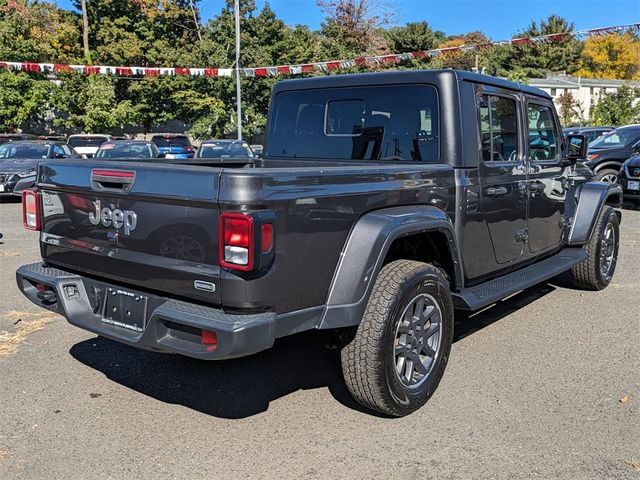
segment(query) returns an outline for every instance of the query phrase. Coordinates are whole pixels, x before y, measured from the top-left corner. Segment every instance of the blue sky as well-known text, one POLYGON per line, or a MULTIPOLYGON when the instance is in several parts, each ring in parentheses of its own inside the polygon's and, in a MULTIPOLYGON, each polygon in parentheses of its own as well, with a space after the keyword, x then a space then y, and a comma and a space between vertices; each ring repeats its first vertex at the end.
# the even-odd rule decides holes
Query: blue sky
MULTIPOLYGON (((510 38, 515 33, 529 24, 531 19, 547 18, 550 14, 555 13, 565 17, 574 22, 577 29, 584 29, 639 22, 640 18, 640 0, 460 0, 381 0, 391 5, 398 18, 396 23, 401 24, 411 21, 419 21, 426 20, 435 30, 441 30, 450 35, 477 30, 483 31, 495 40, 510 38)), ((287 24, 307 24, 313 29, 319 28, 323 15, 316 6, 316 0, 269 0, 270 5, 287 24)), ((200 5, 205 19, 218 13, 225 3, 224 0, 201 0, 200 5)), ((65 8, 71 8, 71 0, 58 0, 54 2, 65 8)), ((260 8, 266 0, 255 0, 260 8)))

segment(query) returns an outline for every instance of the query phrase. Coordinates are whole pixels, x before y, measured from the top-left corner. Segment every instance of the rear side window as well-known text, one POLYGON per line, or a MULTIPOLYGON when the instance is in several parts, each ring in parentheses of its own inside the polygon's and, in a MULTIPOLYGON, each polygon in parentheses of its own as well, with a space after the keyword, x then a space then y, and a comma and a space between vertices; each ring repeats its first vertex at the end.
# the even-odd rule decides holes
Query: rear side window
POLYGON ((530 103, 527 108, 529 139, 529 154, 532 160, 537 161, 554 160, 559 153, 558 130, 551 106, 530 103))
POLYGON ((276 97, 273 115, 270 126, 268 151, 267 156, 340 160, 366 160, 439 162, 439 124, 437 91, 434 87, 425 85, 411 86, 391 86, 338 88, 282 92, 276 97))
POLYGON ((190 140, 185 136, 154 136, 151 141, 158 147, 170 147, 174 146, 181 147, 191 146, 190 140))
POLYGON ((73 147, 99 147, 100 145, 108 140, 108 137, 98 136, 87 136, 83 137, 73 137, 69 138, 67 143, 73 147))
POLYGON ((480 134, 482 157, 485 162, 502 161, 515 161, 519 154, 517 111, 516 101, 512 98, 490 95, 481 95, 478 103, 480 134))

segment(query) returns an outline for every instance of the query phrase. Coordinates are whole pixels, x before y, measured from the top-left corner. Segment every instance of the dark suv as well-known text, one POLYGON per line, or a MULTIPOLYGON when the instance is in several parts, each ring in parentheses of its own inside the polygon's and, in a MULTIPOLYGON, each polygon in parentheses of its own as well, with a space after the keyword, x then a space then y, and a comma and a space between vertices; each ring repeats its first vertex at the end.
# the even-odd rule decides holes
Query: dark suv
POLYGON ((597 180, 615 184, 619 183, 619 174, 622 165, 625 160, 640 153, 640 125, 630 125, 628 126, 620 127, 605 134, 589 144, 588 157, 587 165, 595 172, 597 180))
POLYGON ((601 136, 615 129, 615 127, 607 126, 600 126, 596 127, 568 127, 563 129, 563 134, 566 136, 570 134, 584 134, 587 138, 588 142, 592 142, 601 136))
POLYGON ((158 149, 160 153, 164 154, 167 159, 183 159, 194 158, 195 150, 189 139, 186 135, 172 134, 159 134, 152 136, 151 141, 158 149))
POLYGON ((35 188, 36 170, 38 163, 45 159, 80 158, 73 148, 60 141, 43 141, 33 140, 31 141, 18 141, 8 142, 0 145, 0 196, 21 195, 22 190, 35 188))

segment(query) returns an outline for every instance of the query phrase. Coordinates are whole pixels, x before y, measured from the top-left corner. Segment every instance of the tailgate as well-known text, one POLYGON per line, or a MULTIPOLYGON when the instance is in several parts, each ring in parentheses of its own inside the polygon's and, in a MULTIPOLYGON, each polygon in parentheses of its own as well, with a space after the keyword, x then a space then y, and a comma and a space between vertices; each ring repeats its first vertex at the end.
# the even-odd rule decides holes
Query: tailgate
POLYGON ((43 258, 51 264, 122 284, 136 286, 173 296, 200 300, 212 304, 220 305, 218 253, 218 188, 221 169, 207 167, 115 161, 109 162, 71 162, 67 160, 53 160, 40 167, 39 184, 42 192, 43 218, 41 245, 43 258))

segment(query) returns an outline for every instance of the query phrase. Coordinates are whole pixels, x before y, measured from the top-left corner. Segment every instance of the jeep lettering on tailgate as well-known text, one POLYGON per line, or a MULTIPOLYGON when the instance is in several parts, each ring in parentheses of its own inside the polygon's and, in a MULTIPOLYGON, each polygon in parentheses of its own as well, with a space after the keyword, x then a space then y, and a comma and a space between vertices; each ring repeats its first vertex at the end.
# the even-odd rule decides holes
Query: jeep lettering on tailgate
POLYGON ((111 209, 107 207, 101 208, 101 204, 100 200, 96 200, 93 204, 95 208, 95 212, 89 212, 89 219, 92 225, 96 226, 102 223, 103 226, 108 227, 112 226, 118 230, 124 227, 124 235, 128 235, 137 227, 137 214, 132 210, 111 209))

